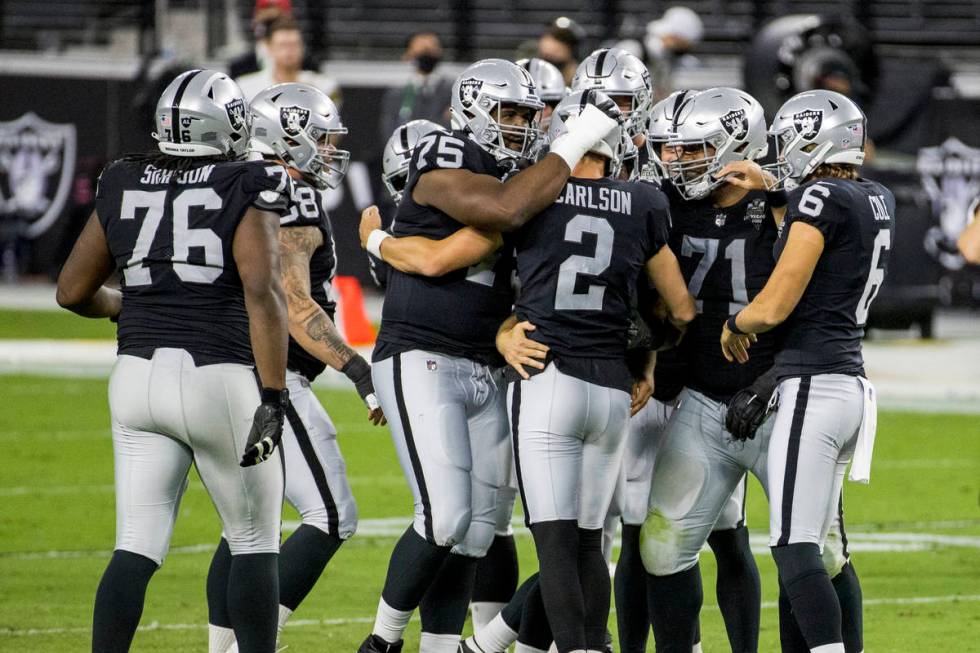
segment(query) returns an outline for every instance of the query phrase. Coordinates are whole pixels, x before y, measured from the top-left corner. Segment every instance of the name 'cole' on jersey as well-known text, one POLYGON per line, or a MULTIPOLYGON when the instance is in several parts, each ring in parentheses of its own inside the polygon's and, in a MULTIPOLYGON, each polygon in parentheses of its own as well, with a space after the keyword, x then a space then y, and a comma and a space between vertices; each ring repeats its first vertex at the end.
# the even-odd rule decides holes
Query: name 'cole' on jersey
POLYGON ((157 348, 180 348, 189 352, 197 365, 228 363, 253 364, 242 284, 233 255, 233 239, 239 224, 249 206, 278 213, 285 205, 289 181, 283 167, 259 162, 229 162, 207 163, 184 172, 158 168, 141 157, 129 157, 109 164, 100 177, 95 205, 111 253, 121 274, 123 302, 118 324, 118 353, 150 359, 157 348))
MULTIPOLYGON (((316 188, 302 180, 293 180, 293 188, 288 205, 281 215, 280 224, 282 229, 305 227, 316 227, 322 233, 323 241, 312 254, 309 264, 311 298, 321 307, 331 320, 335 318, 336 302, 332 294, 332 282, 336 272, 337 261, 335 244, 331 223, 325 207, 325 191, 316 188)), ((307 351, 290 336, 289 341, 287 368, 303 375, 307 380, 312 381, 325 370, 325 364, 307 351)))
POLYGON ((785 221, 775 250, 777 257, 781 254, 793 222, 803 222, 817 228, 824 236, 824 248, 808 285, 795 309, 783 326, 780 348, 774 361, 781 377, 835 373, 864 375, 861 342, 870 307, 884 280, 895 229, 895 202, 893 194, 879 183, 864 179, 850 180, 823 178, 802 185, 790 193, 785 221))
POLYGON ((672 221, 670 246, 677 256, 689 291, 695 299, 697 315, 689 325, 676 353, 687 367, 684 377, 687 386, 717 401, 728 402, 735 393, 749 385, 772 366, 777 337, 772 333, 759 334, 757 343, 753 343, 749 360, 746 364, 731 364, 726 361, 718 344, 723 325, 729 316, 744 308, 764 286, 775 265, 772 253, 778 234, 776 223, 763 191, 751 191, 734 205, 722 208, 715 206, 710 198, 687 202, 675 194, 670 196, 672 221))
POLYGON ((556 365, 564 373, 598 385, 629 391, 632 379, 625 363, 631 313, 637 280, 646 262, 667 244, 668 204, 664 196, 654 185, 608 179, 573 179, 568 182, 555 203, 518 231, 515 238, 517 271, 522 291, 515 307, 518 320, 529 320, 537 328, 528 336, 548 345, 556 365))
MULTIPOLYGON (((425 277, 408 274, 392 269, 389 276, 381 324, 372 360, 379 361, 408 350, 424 350, 485 362, 501 362, 494 343, 498 326, 509 316, 513 298, 511 283, 513 260, 500 250, 478 265, 437 277, 425 277)), ((413 153, 404 195, 390 231, 396 236, 422 236, 441 240, 465 226, 437 208, 418 205, 411 194, 421 175, 437 169, 463 169, 501 179, 508 170, 501 168, 493 156, 482 149, 463 132, 455 131, 450 134, 434 132, 421 139, 413 153)))

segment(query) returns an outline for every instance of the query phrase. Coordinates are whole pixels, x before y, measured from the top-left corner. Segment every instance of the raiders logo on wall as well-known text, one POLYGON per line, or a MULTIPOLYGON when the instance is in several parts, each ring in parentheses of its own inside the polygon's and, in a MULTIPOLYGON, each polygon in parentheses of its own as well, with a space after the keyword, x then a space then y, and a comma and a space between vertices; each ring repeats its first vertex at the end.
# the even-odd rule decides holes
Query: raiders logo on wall
POLYGON ((819 132, 822 122, 823 110, 804 110, 793 115, 793 122, 795 130, 806 140, 811 140, 816 137, 819 132))
POLYGON ((721 118, 722 125, 726 132, 736 140, 741 140, 747 135, 748 125, 746 114, 744 109, 737 109, 728 113, 721 118))
POLYGON ((938 245, 944 240, 955 241, 974 215, 980 195, 980 150, 966 145, 956 138, 949 138, 939 146, 920 149, 916 165, 923 187, 929 196, 933 215, 937 223, 926 232, 924 248, 948 270, 958 270, 964 267, 965 261, 960 254, 946 251, 938 245))
POLYGON ((280 122, 283 129, 289 136, 297 136, 308 124, 310 112, 307 109, 297 106, 280 107, 280 122))
POLYGON ((48 229, 59 217, 68 197, 75 168, 76 150, 76 127, 71 124, 55 124, 46 121, 30 111, 16 120, 9 122, 0 122, 0 215, 7 219, 27 222, 23 234, 28 238, 35 238, 48 229))
POLYGON ((247 126, 247 115, 244 103, 239 97, 225 104, 225 108, 229 118, 230 124, 235 131, 243 131, 247 126))
POLYGON ((482 81, 472 78, 460 81, 459 94, 460 101, 464 107, 469 107, 476 102, 482 86, 482 81))

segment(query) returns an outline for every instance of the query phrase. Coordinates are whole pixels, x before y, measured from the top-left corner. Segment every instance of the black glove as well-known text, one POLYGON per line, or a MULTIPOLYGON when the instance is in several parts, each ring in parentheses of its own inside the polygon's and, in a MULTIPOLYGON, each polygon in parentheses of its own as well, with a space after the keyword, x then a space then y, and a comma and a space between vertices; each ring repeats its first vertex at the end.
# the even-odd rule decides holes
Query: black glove
POLYGON ((621 111, 615 101, 605 94, 599 96, 591 89, 587 89, 583 98, 584 103, 594 105, 609 117, 622 124, 624 123, 624 118, 621 111))
POLYGON ((289 394, 288 389, 279 390, 263 388, 261 392, 262 402, 254 414, 252 427, 247 441, 247 445, 240 464, 243 467, 253 466, 266 460, 272 455, 282 436, 285 415, 289 394))
POLYGON ((735 440, 742 441, 754 438, 756 431, 769 413, 769 403, 777 383, 775 368, 771 369, 759 377, 749 386, 737 392, 729 403, 726 418, 726 428, 735 440))
POLYGON ((374 390, 370 366, 361 355, 356 355, 348 361, 340 371, 353 382, 358 393, 370 410, 375 410, 380 406, 374 390))

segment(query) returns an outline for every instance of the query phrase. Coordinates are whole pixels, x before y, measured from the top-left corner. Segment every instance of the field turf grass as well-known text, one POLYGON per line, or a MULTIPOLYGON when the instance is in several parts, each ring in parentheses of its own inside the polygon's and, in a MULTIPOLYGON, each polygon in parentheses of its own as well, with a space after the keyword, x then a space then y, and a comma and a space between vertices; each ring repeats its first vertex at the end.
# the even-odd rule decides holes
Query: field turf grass
MULTIPOLYGON (((0 651, 38 651, 48 653, 88 650, 93 596, 114 541, 112 449, 108 429, 105 381, 0 376, 0 452, 0 651)), ((866 647, 868 651, 980 651, 980 425, 977 417, 893 412, 881 413, 872 485, 846 484, 847 530, 855 550, 863 537, 879 534, 877 551, 859 550, 852 555, 864 587, 866 647)), ((219 536, 218 518, 194 473, 173 536, 171 554, 151 583, 134 651, 205 651, 207 639, 204 589, 211 548, 219 536)), ((394 536, 361 534, 343 546, 283 637, 289 652, 352 652, 370 629, 394 536)), ((411 502, 385 429, 371 427, 354 392, 327 391, 319 394, 338 427, 365 530, 374 520, 393 518, 394 529, 408 524, 411 502)), ((701 557, 706 590, 702 632, 705 652, 729 650, 713 592, 714 562, 710 552, 701 557)), ((775 573, 765 549, 756 556, 763 576, 762 651, 778 651, 775 573)), ((748 524, 759 536, 767 523, 765 500, 757 485, 749 491, 748 524)), ((536 568, 530 541, 518 528, 522 578, 536 568)), ((409 627, 407 651, 417 650, 418 623, 409 627)), ((295 513, 287 509, 285 520, 296 520, 295 513)))

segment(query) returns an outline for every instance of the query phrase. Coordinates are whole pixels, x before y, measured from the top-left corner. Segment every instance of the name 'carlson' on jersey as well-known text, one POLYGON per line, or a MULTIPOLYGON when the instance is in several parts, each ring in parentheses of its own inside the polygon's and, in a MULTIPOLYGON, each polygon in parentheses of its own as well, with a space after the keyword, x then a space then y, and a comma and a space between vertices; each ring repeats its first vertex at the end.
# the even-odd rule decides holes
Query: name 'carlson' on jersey
POLYGON ((242 284, 233 255, 233 240, 238 227, 249 206, 278 213, 285 207, 288 181, 283 167, 260 162, 212 162, 182 172, 158 168, 138 156, 119 160, 108 165, 100 177, 95 205, 111 253, 121 274, 123 301, 118 326, 118 353, 150 358, 156 348, 180 348, 189 352, 197 365, 228 363, 253 364, 242 284))
MULTIPOLYGON (((389 276, 381 323, 373 360, 378 361, 409 350, 426 350, 485 363, 499 361, 494 342, 497 329, 510 313, 513 297, 511 285, 512 258, 497 251, 480 264, 437 277, 424 277, 405 273, 392 269, 389 276)), ((501 179, 508 170, 500 167, 495 158, 477 145, 463 132, 455 131, 451 134, 434 132, 420 140, 413 153, 404 194, 391 229, 394 236, 423 236, 441 240, 465 226, 438 208, 418 205, 411 196, 420 176, 434 170, 463 169, 501 179)))
MULTIPOLYGON (((305 227, 315 227, 321 232, 323 241, 313 252, 309 262, 310 296, 324 311, 330 319, 334 320, 336 309, 336 302, 332 293, 332 282, 336 272, 337 261, 335 244, 331 223, 325 207, 325 191, 317 189, 303 180, 293 179, 293 188, 289 202, 280 219, 280 225, 282 229, 305 227)), ((307 351, 290 336, 287 365, 288 369, 298 372, 311 382, 325 370, 325 364, 307 351)))
POLYGON ((749 385, 772 366, 777 337, 772 333, 759 334, 746 364, 730 364, 724 358, 718 344, 724 322, 747 305, 765 285, 775 265, 772 253, 778 234, 776 223, 763 191, 751 191, 730 207, 716 207, 711 199, 684 201, 677 193, 670 195, 672 222, 669 245, 677 255, 683 276, 696 303, 697 315, 689 325, 676 351, 686 368, 684 378, 687 386, 717 401, 728 402, 736 392, 749 385))
POLYGON ((571 178, 555 203, 517 232, 515 240, 517 269, 521 290, 516 306, 517 319, 529 321, 537 327, 528 336, 548 345, 556 365, 564 373, 598 385, 629 391, 632 379, 625 362, 631 313, 637 280, 646 262, 666 245, 669 213, 666 197, 653 185, 609 179, 587 179, 571 178))
POLYGON ((893 194, 881 184, 866 179, 848 180, 832 178, 822 178, 802 185, 790 193, 785 221, 775 250, 777 257, 782 253, 792 224, 802 222, 817 228, 824 237, 824 248, 809 283, 798 304, 782 328, 780 348, 774 360, 780 377, 836 373, 864 376, 861 342, 870 307, 884 280, 895 228, 895 202, 893 194))

